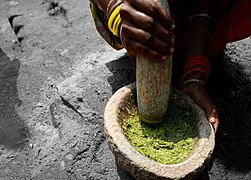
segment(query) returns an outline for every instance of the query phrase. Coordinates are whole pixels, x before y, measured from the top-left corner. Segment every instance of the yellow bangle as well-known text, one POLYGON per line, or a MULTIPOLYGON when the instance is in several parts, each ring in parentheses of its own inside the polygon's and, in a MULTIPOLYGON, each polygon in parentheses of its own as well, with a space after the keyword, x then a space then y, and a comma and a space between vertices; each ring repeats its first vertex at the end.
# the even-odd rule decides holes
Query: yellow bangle
POLYGON ((121 19, 119 14, 118 14, 114 21, 112 26, 113 34, 117 35, 118 33, 117 34, 118 29, 116 28, 118 23, 121 22, 121 19))
POLYGON ((121 19, 120 17, 115 27, 116 36, 120 37, 118 36, 120 36, 119 33, 119 28, 121 23, 121 19))
POLYGON ((108 27, 112 32, 112 26, 113 22, 116 17, 115 15, 115 18, 113 13, 112 13, 108 20, 108 27))
POLYGON ((119 15, 120 9, 123 4, 120 4, 119 6, 115 8, 113 12, 111 14, 108 20, 108 27, 110 30, 114 35, 119 36, 118 29, 120 22, 121 22, 120 13, 119 15), (118 23, 119 21, 119 24, 118 23))

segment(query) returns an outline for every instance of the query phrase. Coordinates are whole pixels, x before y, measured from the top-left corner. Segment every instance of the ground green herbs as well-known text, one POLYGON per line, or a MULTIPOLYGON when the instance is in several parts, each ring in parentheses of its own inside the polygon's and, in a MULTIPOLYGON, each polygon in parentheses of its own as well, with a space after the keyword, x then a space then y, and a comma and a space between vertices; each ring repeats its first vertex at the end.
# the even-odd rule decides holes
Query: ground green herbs
POLYGON ((124 121, 123 127, 124 133, 130 142, 136 149, 139 152, 143 155, 153 160, 163 164, 175 164, 180 162, 186 158, 193 149, 195 145, 197 139, 198 133, 197 122, 194 122, 193 114, 186 109, 182 107, 175 103, 169 102, 168 110, 165 118, 162 122, 156 125, 146 123, 141 121, 136 111, 133 113, 131 113, 129 119, 124 121))

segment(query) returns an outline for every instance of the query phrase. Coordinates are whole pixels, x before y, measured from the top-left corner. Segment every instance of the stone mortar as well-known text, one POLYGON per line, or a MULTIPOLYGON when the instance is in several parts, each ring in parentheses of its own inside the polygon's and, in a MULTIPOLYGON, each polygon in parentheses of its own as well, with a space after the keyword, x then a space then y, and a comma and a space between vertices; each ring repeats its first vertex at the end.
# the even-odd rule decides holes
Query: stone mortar
POLYGON ((111 97, 106 106, 104 116, 104 126, 109 146, 115 157, 117 164, 132 175, 135 179, 154 179, 158 180, 165 179, 192 179, 198 175, 204 169, 212 155, 215 143, 215 136, 213 128, 207 120, 204 111, 197 106, 190 98, 183 93, 174 89, 171 90, 171 95, 179 105, 191 108, 191 109, 195 114, 195 120, 198 121, 198 128, 199 132, 198 139, 196 146, 189 157, 181 163, 168 165, 158 163, 140 154, 130 143, 125 136, 121 126, 124 120, 128 116, 130 111, 135 105, 134 99, 135 91, 135 84, 131 84, 121 88, 111 97))

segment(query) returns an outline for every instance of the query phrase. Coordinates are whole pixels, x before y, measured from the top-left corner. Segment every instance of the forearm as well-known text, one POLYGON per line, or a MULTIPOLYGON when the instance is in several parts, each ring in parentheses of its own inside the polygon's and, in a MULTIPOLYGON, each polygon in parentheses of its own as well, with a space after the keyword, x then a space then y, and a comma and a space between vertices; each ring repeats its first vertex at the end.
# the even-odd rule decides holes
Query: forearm
POLYGON ((107 7, 109 3, 111 0, 96 0, 97 3, 100 9, 104 12, 106 16, 108 16, 107 12, 105 11, 107 11, 107 7))
POLYGON ((210 27, 210 19, 201 17, 203 18, 196 18, 193 20, 189 22, 187 35, 186 40, 186 58, 188 59, 191 57, 198 55, 207 55, 207 50, 209 41, 210 27))
POLYGON ((184 72, 181 81, 184 84, 182 85, 186 84, 187 80, 196 79, 203 80, 201 81, 206 82, 208 78, 210 70, 210 62, 208 61, 207 54, 208 45, 210 37, 210 23, 211 19, 208 15, 204 14, 196 14, 193 18, 188 20, 188 28, 186 38, 186 62, 184 66, 184 72))

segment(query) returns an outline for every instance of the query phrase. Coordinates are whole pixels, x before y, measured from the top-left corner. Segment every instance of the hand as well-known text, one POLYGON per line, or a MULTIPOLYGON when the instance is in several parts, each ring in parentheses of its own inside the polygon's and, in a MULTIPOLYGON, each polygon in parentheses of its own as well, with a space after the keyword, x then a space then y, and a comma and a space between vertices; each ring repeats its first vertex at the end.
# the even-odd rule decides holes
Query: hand
POLYGON ((213 127, 215 132, 217 131, 219 124, 219 120, 218 111, 204 85, 203 85, 199 83, 192 83, 182 89, 182 93, 183 92, 187 95, 199 106, 203 109, 209 122, 212 124, 212 128, 213 127))
POLYGON ((142 55, 154 60, 160 60, 164 61, 173 53, 174 49, 173 50, 174 36, 172 32, 174 24, 171 18, 167 13, 161 6, 160 4, 152 0, 124 0, 124 3, 120 10, 120 14, 122 21, 121 25, 122 31, 122 38, 124 46, 128 52, 130 56, 134 57, 137 55, 142 55))

